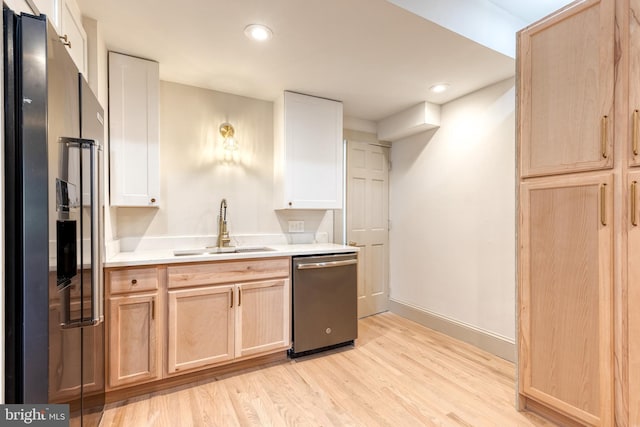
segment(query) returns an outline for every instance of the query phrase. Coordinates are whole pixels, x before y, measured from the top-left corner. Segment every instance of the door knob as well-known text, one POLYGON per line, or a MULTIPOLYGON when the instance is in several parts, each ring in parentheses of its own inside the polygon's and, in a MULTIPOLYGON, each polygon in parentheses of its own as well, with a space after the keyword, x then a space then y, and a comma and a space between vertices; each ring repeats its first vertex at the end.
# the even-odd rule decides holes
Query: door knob
POLYGON ((358 247, 356 246, 358 246, 357 242, 353 241, 349 241, 348 244, 350 246, 358 247))

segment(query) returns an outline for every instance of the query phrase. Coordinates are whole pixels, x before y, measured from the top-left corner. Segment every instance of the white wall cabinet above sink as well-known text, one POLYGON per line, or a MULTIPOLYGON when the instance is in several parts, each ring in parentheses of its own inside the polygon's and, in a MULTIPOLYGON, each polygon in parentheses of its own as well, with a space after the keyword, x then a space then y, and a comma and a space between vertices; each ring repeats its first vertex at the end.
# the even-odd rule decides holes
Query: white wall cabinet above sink
POLYGON ((109 95, 110 117, 110 190, 112 206, 143 207, 158 207, 160 187, 159 156, 159 63, 109 51, 109 95))
POLYGON ((283 96, 276 100, 274 110, 274 179, 275 209, 341 209, 343 196, 343 139, 342 135, 343 115, 343 107, 341 102, 290 92, 284 92, 283 96))

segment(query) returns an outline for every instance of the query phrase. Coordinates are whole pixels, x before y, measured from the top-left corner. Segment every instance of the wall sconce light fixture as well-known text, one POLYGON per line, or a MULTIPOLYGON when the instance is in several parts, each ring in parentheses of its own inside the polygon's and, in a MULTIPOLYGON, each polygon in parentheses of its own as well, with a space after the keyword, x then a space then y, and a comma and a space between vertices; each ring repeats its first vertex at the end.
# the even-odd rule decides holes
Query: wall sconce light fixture
POLYGON ((219 128, 220 133, 224 139, 223 148, 228 151, 234 151, 239 148, 237 140, 234 137, 235 131, 233 127, 230 123, 226 122, 221 124, 219 128))

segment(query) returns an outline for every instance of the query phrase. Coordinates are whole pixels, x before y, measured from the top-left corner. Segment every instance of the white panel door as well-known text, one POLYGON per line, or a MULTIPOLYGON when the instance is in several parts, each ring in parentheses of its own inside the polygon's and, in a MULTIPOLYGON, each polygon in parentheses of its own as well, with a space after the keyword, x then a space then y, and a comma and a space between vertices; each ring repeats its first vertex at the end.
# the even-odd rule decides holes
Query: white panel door
POLYGON ((388 197, 388 182, 389 148, 377 145, 354 141, 347 141, 347 238, 350 243, 359 247, 358 293, 358 317, 364 317, 387 310, 389 291, 389 249, 388 214, 389 210, 388 197))

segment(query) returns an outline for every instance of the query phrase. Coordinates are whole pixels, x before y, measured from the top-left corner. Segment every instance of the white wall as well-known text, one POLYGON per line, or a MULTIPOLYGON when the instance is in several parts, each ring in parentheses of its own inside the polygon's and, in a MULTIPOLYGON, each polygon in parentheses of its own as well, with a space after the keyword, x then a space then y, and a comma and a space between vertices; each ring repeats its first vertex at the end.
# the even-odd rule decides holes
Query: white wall
POLYGON ((390 179, 390 214, 392 225, 390 236, 391 257, 390 275, 391 299, 513 341, 515 336, 515 80, 509 79, 446 104, 442 108, 441 127, 394 143, 391 150, 392 168, 390 179))
POLYGON ((160 208, 117 208, 117 238, 128 240, 145 237, 211 236, 217 234, 217 218, 221 199, 226 197, 228 204, 228 227, 232 237, 236 234, 283 234, 281 221, 288 219, 305 219, 305 232, 326 232, 331 240, 333 227, 332 214, 321 211, 311 212, 299 211, 277 215, 273 208, 273 102, 264 101, 180 84, 162 81, 160 85, 160 157, 161 185, 160 208), (233 124, 240 148, 232 160, 225 157, 218 128, 224 121, 233 124))

